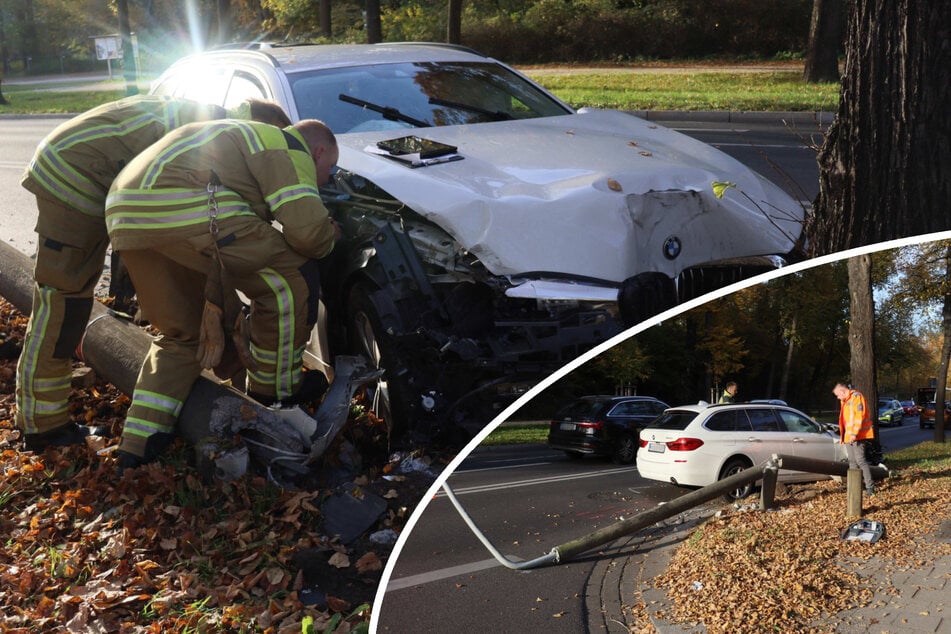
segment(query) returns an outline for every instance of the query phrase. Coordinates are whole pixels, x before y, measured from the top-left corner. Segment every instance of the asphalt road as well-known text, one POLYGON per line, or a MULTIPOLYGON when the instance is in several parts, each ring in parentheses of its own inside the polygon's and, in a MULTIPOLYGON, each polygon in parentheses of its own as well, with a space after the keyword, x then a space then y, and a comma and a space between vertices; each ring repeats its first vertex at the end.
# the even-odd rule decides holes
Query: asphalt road
MULTIPOLYGON (((610 544, 567 563, 518 572, 502 567, 472 533, 443 493, 431 500, 399 553, 377 616, 377 632, 580 632, 627 631, 612 626, 612 617, 599 609, 602 586, 632 554, 629 548, 612 549, 610 544)), ((474 522, 503 554, 513 561, 527 561, 542 556, 555 547, 683 494, 688 490, 638 477, 635 467, 622 467, 600 459, 571 460, 545 446, 521 445, 509 447, 476 449, 448 481, 474 522)), ((919 430, 917 418, 906 418, 903 426, 880 429, 886 453, 933 438, 933 430, 919 430)))
MULTIPOLYGON (((676 129, 717 147, 738 159, 781 186, 795 198, 807 204, 814 200, 818 187, 818 171, 814 150, 808 145, 819 142, 819 123, 807 114, 788 116, 754 113, 729 116, 725 113, 695 113, 653 112, 642 114, 662 125, 676 129)), ((66 119, 61 117, 0 117, 0 190, 3 202, 0 208, 0 225, 3 239, 22 252, 32 255, 37 247, 34 231, 36 212, 33 196, 19 185, 20 178, 37 145, 48 132, 66 119)))

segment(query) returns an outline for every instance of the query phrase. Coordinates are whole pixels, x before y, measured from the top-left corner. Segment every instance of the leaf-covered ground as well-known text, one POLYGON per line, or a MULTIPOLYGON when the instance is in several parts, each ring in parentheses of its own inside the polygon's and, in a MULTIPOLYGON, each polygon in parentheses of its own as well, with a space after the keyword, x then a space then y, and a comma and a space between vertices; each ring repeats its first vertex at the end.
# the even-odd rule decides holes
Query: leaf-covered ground
MULTIPOLYGON (((864 517, 885 523, 886 537, 874 544, 841 540, 841 531, 856 518, 848 518, 843 484, 828 481, 794 489, 793 493, 779 500, 778 510, 720 513, 706 522, 677 549, 665 573, 653 579, 653 584, 666 590, 671 606, 655 615, 671 622, 703 625, 709 633, 780 632, 837 632, 837 612, 869 604, 876 586, 892 595, 897 589, 888 587, 888 575, 874 578, 860 576, 854 571, 870 558, 884 559, 886 569, 895 571, 919 565, 951 551, 951 543, 930 538, 951 515, 951 444, 928 443, 925 447, 938 458, 904 469, 879 485, 877 494, 864 503, 864 517)), ((632 608, 645 633, 654 631, 647 617, 657 609, 636 596, 632 608)))
MULTIPOLYGON (((19 434, 14 425, 15 363, 27 319, 0 299, 0 533, 5 541, 0 557, 0 632, 250 632, 297 633, 312 619, 314 631, 348 632, 366 629, 370 604, 393 542, 378 538, 398 532, 432 479, 431 473, 416 469, 400 475, 406 455, 389 456, 381 427, 371 414, 352 418, 343 435, 361 455, 351 494, 357 498, 369 491, 387 500, 387 511, 359 538, 346 545, 323 533, 321 504, 332 492, 320 485, 306 490, 279 489, 263 478, 249 474, 231 483, 203 481, 189 463, 187 449, 177 445, 158 463, 119 475, 109 449, 117 440, 105 439, 86 447, 52 448, 39 455, 20 450, 19 434)), ((88 387, 72 391, 71 415, 75 421, 110 426, 114 437, 119 433, 129 399, 110 385, 96 380, 88 387)), ((339 447, 327 451, 324 470, 332 473, 339 447)), ((427 462, 427 457, 413 456, 413 463, 427 462)))

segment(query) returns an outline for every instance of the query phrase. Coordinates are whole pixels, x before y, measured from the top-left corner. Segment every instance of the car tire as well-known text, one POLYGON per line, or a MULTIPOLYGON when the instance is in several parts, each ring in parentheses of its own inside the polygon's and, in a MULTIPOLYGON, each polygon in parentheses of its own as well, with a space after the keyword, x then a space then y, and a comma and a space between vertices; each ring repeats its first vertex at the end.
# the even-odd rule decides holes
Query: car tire
POLYGON ((615 463, 624 465, 631 464, 635 461, 638 447, 638 442, 634 435, 625 433, 618 436, 615 443, 612 458, 615 463))
MULTIPOLYGON (((753 466, 748 460, 741 458, 733 458, 726 463, 721 472, 719 479, 722 480, 753 466)), ((755 487, 753 481, 743 486, 732 490, 722 496, 725 501, 732 503, 747 497, 752 494, 755 487)))
POLYGON ((347 305, 347 322, 349 347, 352 352, 364 356, 369 360, 371 367, 383 369, 384 373, 380 380, 366 387, 369 405, 379 418, 383 419, 391 436, 397 436, 410 427, 412 423, 409 417, 409 410, 406 405, 408 397, 401 378, 393 376, 393 366, 391 359, 395 358, 394 345, 382 327, 378 311, 374 305, 371 294, 366 286, 358 283, 350 292, 347 305))

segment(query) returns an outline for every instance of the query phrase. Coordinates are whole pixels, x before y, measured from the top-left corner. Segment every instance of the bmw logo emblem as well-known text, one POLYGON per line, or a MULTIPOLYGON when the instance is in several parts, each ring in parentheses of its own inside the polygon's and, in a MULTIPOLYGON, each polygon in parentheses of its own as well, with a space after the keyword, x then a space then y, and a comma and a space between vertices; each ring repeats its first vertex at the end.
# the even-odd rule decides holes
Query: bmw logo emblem
POLYGON ((665 242, 663 246, 664 255, 667 259, 672 260, 678 257, 682 250, 682 244, 679 238, 675 236, 670 236, 665 242))

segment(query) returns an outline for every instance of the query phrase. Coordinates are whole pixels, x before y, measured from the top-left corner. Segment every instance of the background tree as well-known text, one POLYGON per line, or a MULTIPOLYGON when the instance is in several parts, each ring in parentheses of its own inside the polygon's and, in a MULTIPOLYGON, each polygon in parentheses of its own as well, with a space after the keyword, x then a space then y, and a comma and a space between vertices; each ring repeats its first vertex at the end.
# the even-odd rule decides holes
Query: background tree
MULTIPOLYGON (((928 370, 928 376, 933 376, 937 378, 936 395, 935 442, 945 442, 945 432, 944 417, 937 409, 942 408, 945 399, 940 396, 946 393, 948 371, 951 364, 951 241, 938 241, 906 248, 901 268, 903 274, 900 291, 895 295, 904 306, 912 304, 920 306, 941 305, 939 334, 935 339, 940 343, 937 347, 940 351, 928 370)), ((918 386, 924 387, 923 380, 918 386)))
POLYGON ((321 36, 330 40, 333 34, 332 23, 332 13, 331 0, 319 0, 319 10, 320 32, 321 36))
POLYGON ((803 79, 808 82, 834 82, 840 80, 839 63, 839 53, 841 48, 843 7, 842 0, 813 0, 813 7, 811 16, 803 79))
POLYGON ((463 0, 448 0, 447 38, 447 42, 451 44, 461 44, 461 28, 463 8, 463 0))
POLYGON ((118 27, 123 57, 123 68, 127 95, 134 95, 138 93, 137 65, 134 53, 134 49, 131 37, 132 32, 130 22, 127 0, 116 0, 116 4, 118 23, 118 27))
POLYGON ((851 379, 853 386, 865 396, 869 408, 873 410, 872 419, 876 444, 879 439, 877 408, 877 376, 874 347, 875 319, 871 272, 872 260, 870 253, 848 258, 850 310, 849 337, 851 379))
POLYGON ((366 25, 367 43, 379 43, 383 41, 380 0, 366 0, 366 25))
POLYGON ((951 46, 947 45, 951 26, 951 13, 946 2, 927 0, 854 0, 851 4, 847 28, 845 68, 838 111, 819 155, 820 187, 809 229, 812 243, 818 253, 827 253, 895 238, 922 234, 951 228, 951 119, 948 115, 948 104, 951 100, 951 46))

